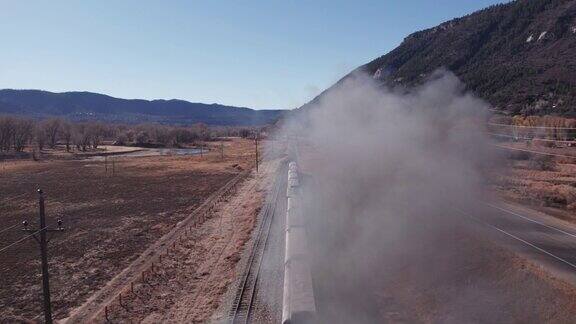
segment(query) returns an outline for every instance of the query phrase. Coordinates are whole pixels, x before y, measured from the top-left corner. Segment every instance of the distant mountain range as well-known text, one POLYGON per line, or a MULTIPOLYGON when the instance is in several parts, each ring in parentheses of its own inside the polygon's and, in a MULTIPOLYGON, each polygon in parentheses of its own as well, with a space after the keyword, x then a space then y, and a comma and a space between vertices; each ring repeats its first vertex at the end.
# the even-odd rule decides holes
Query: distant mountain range
MULTIPOLYGON (((455 73, 466 85, 468 89, 489 102, 497 109, 508 114, 519 114, 534 115, 553 114, 576 117, 576 0, 518 0, 504 4, 495 5, 472 14, 443 23, 436 27, 411 34, 394 50, 358 68, 353 72, 364 71, 384 85, 394 86, 401 85, 409 87, 423 82, 434 70, 443 67, 455 73)), ((330 91, 352 74, 350 74, 325 91, 330 91)), ((320 95, 303 108, 309 106, 324 95, 320 95)))
POLYGON ((193 103, 181 100, 159 100, 121 99, 101 94, 86 92, 73 92, 55 93, 38 90, 19 90, 5 89, 0 91, 0 113, 22 115, 38 118, 55 116, 67 118, 73 120, 93 120, 115 122, 133 123, 156 122, 168 124, 183 124, 204 123, 210 125, 233 126, 251 126, 264 125, 273 123, 283 114, 283 110, 255 110, 247 108, 213 104, 193 103))

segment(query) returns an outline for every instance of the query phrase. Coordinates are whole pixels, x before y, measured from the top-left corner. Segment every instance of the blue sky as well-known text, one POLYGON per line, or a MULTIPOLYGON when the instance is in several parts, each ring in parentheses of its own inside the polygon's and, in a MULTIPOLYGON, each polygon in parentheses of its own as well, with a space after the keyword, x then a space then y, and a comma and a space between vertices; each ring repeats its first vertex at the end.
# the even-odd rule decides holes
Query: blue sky
POLYGON ((463 15, 501 1, 482 0, 322 1, 159 1, 138 0, 58 1, 3 0, 0 4, 0 88, 39 89, 54 91, 92 91, 123 98, 167 99, 176 98, 195 102, 218 103, 251 107, 289 109, 301 105, 349 71, 393 49, 411 32, 434 26, 446 20, 463 15))

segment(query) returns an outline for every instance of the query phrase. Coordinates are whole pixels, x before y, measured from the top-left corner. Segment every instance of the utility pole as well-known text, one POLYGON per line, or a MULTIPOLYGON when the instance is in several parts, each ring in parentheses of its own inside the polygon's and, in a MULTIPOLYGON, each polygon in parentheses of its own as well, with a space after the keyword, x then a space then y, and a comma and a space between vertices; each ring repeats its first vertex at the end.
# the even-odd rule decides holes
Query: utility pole
POLYGON ((44 310, 45 324, 53 324, 52 318, 50 292, 49 279, 49 275, 47 242, 47 231, 61 231, 65 228, 62 227, 62 219, 57 219, 58 229, 48 229, 46 225, 44 199, 43 192, 40 188, 37 191, 39 195, 39 229, 28 229, 28 223, 25 219, 22 223, 24 227, 23 231, 35 233, 39 233, 39 239, 34 233, 33 235, 34 239, 39 243, 41 255, 42 280, 43 292, 44 310))
POLYGON ((43 288, 44 306, 45 322, 48 324, 52 324, 51 303, 50 297, 49 278, 48 258, 47 251, 46 231, 45 228, 46 227, 45 220, 45 212, 44 199, 42 190, 38 189, 39 197, 39 207, 40 229, 41 227, 40 236, 40 245, 42 264, 42 274, 43 288))
POLYGON ((220 143, 221 159, 222 160, 224 160, 224 145, 222 141, 220 143))
POLYGON ((256 133, 255 136, 255 155, 256 169, 257 174, 258 172, 259 163, 258 146, 258 133, 256 133))

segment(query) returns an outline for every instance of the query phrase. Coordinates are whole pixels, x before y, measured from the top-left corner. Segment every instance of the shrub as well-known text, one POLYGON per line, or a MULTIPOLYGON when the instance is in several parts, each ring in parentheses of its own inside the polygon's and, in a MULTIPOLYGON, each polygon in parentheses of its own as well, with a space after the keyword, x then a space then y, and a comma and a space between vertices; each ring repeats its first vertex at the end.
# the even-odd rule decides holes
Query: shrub
POLYGON ((555 162, 553 157, 552 156, 544 155, 538 155, 531 158, 529 164, 529 168, 544 171, 554 171, 556 168, 556 162, 555 162))

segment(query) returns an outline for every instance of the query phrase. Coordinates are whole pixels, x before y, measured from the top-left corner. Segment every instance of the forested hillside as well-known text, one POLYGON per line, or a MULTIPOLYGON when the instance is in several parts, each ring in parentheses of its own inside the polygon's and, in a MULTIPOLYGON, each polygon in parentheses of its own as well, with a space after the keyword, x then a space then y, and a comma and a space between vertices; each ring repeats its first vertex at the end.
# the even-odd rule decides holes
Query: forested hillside
POLYGON ((409 35, 398 48, 354 70, 367 72, 381 83, 393 86, 401 85, 410 86, 423 82, 435 70, 443 67, 455 73, 471 91, 490 102, 497 109, 512 114, 538 115, 553 114, 568 116, 576 116, 576 0, 519 0, 510 3, 493 6, 461 18, 451 20, 436 27, 409 35))

